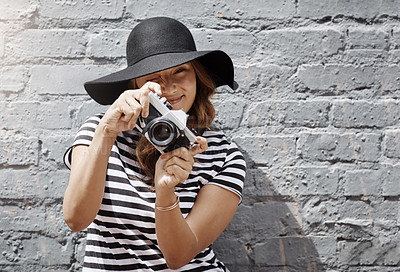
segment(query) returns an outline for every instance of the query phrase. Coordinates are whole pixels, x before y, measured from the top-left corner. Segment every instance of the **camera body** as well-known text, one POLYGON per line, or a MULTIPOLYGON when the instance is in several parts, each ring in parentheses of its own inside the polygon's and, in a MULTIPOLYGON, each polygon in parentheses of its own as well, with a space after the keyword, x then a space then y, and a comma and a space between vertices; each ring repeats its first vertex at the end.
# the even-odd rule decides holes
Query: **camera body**
POLYGON ((182 147, 190 148, 195 142, 195 136, 190 129, 186 127, 187 115, 183 110, 172 110, 172 106, 167 102, 165 98, 161 98, 156 94, 150 91, 149 95, 150 101, 149 110, 149 114, 147 118, 139 117, 136 123, 136 127, 153 145, 161 154, 166 153, 175 149, 182 147))

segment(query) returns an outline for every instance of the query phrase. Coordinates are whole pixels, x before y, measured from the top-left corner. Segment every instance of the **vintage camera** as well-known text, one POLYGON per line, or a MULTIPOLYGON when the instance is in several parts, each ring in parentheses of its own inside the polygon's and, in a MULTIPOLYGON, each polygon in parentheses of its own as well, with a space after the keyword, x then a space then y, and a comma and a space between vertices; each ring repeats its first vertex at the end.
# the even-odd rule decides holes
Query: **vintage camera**
POLYGON ((186 127, 187 115, 183 110, 172 110, 172 105, 167 102, 165 98, 160 98, 157 94, 150 92, 149 95, 150 101, 149 110, 149 114, 147 118, 139 117, 136 123, 136 127, 155 147, 161 153, 166 153, 180 147, 190 148, 194 144, 196 136, 194 134, 190 129, 186 127))

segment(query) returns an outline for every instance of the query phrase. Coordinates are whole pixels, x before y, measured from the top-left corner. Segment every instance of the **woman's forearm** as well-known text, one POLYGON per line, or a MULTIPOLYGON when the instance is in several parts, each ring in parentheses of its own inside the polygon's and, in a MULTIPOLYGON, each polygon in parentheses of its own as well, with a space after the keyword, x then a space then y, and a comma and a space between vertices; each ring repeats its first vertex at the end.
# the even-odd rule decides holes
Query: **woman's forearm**
POLYGON ((172 192, 166 192, 158 193, 156 199, 155 219, 157 240, 160 248, 170 269, 176 269, 186 264, 195 257, 198 251, 198 243, 197 238, 185 220, 180 210, 179 205, 172 210, 164 211, 157 209, 157 207, 168 207, 174 204, 176 200, 176 195, 172 192))
POLYGON ((69 226, 74 231, 80 231, 87 227, 94 219, 97 214, 100 207, 104 192, 106 172, 108 161, 115 138, 115 136, 110 135, 102 125, 100 124, 96 129, 93 139, 90 146, 78 146, 74 148, 72 155, 71 173, 69 183, 65 193, 63 207, 64 219, 69 226))

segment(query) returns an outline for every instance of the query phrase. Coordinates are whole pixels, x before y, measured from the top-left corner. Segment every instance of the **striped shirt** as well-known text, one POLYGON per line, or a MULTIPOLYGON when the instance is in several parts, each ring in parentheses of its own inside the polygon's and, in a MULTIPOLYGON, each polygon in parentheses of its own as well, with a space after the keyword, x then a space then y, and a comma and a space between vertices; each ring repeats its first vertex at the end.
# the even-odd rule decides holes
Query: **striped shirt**
MULTIPOLYGON (((135 130, 120 132, 111 150, 107 171, 105 191, 100 209, 94 221, 87 229, 87 240, 83 271, 170 271, 158 246, 155 230, 155 192, 151 190, 149 185, 140 180, 144 178, 135 154, 136 145, 141 133, 135 130)), ((202 136, 208 140, 208 149, 204 152, 195 156, 196 162, 187 180, 177 186, 175 192, 180 199, 180 208, 184 218, 189 214, 199 191, 205 184, 213 184, 231 191, 242 198, 242 191, 246 168, 243 156, 235 144, 229 142, 221 131, 206 130, 202 136)), ((190 263, 176 271, 226 271, 224 264, 217 259, 211 245, 196 256, 190 263)), ((73 145, 90 145, 95 130, 102 116, 96 115, 86 121, 76 136, 73 145)), ((70 168, 71 158, 71 147, 66 153, 64 159, 66 165, 70 168)))

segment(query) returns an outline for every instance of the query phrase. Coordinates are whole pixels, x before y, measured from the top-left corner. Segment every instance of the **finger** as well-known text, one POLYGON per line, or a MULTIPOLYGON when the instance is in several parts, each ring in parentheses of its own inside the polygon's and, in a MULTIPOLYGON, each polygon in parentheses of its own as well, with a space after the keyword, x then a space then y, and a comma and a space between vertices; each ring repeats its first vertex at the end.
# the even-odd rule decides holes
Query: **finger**
POLYGON ((188 161, 191 160, 193 160, 193 157, 187 148, 183 147, 181 147, 176 149, 175 149, 167 153, 165 153, 161 156, 163 160, 168 160, 173 157, 178 157, 188 161))
POLYGON ((126 99, 124 102, 119 105, 120 108, 123 114, 123 115, 121 118, 121 120, 128 123, 133 119, 137 119, 140 114, 142 110, 142 106, 141 105, 137 100, 133 99, 126 99))
POLYGON ((146 89, 147 89, 159 95, 160 97, 162 94, 161 87, 158 83, 152 82, 148 82, 144 84, 141 89, 145 88, 146 89))
POLYGON ((170 165, 166 170, 167 173, 171 176, 173 176, 175 181, 177 181, 181 182, 185 180, 189 177, 190 172, 189 172, 185 169, 184 169, 177 165, 170 165))
POLYGON ((139 102, 142 107, 141 113, 142 117, 147 118, 149 114, 149 109, 150 99, 148 94, 149 92, 149 90, 146 90, 142 92, 141 93, 138 100, 139 100, 139 102))
POLYGON ((207 139, 203 137, 199 136, 197 136, 195 141, 197 144, 190 149, 191 155, 194 156, 203 152, 207 150, 208 146, 207 139))
POLYGON ((193 159, 189 160, 185 160, 179 157, 173 157, 171 158, 165 162, 164 166, 163 166, 165 170, 172 166, 177 166, 186 171, 191 172, 194 162, 194 160, 193 159))

